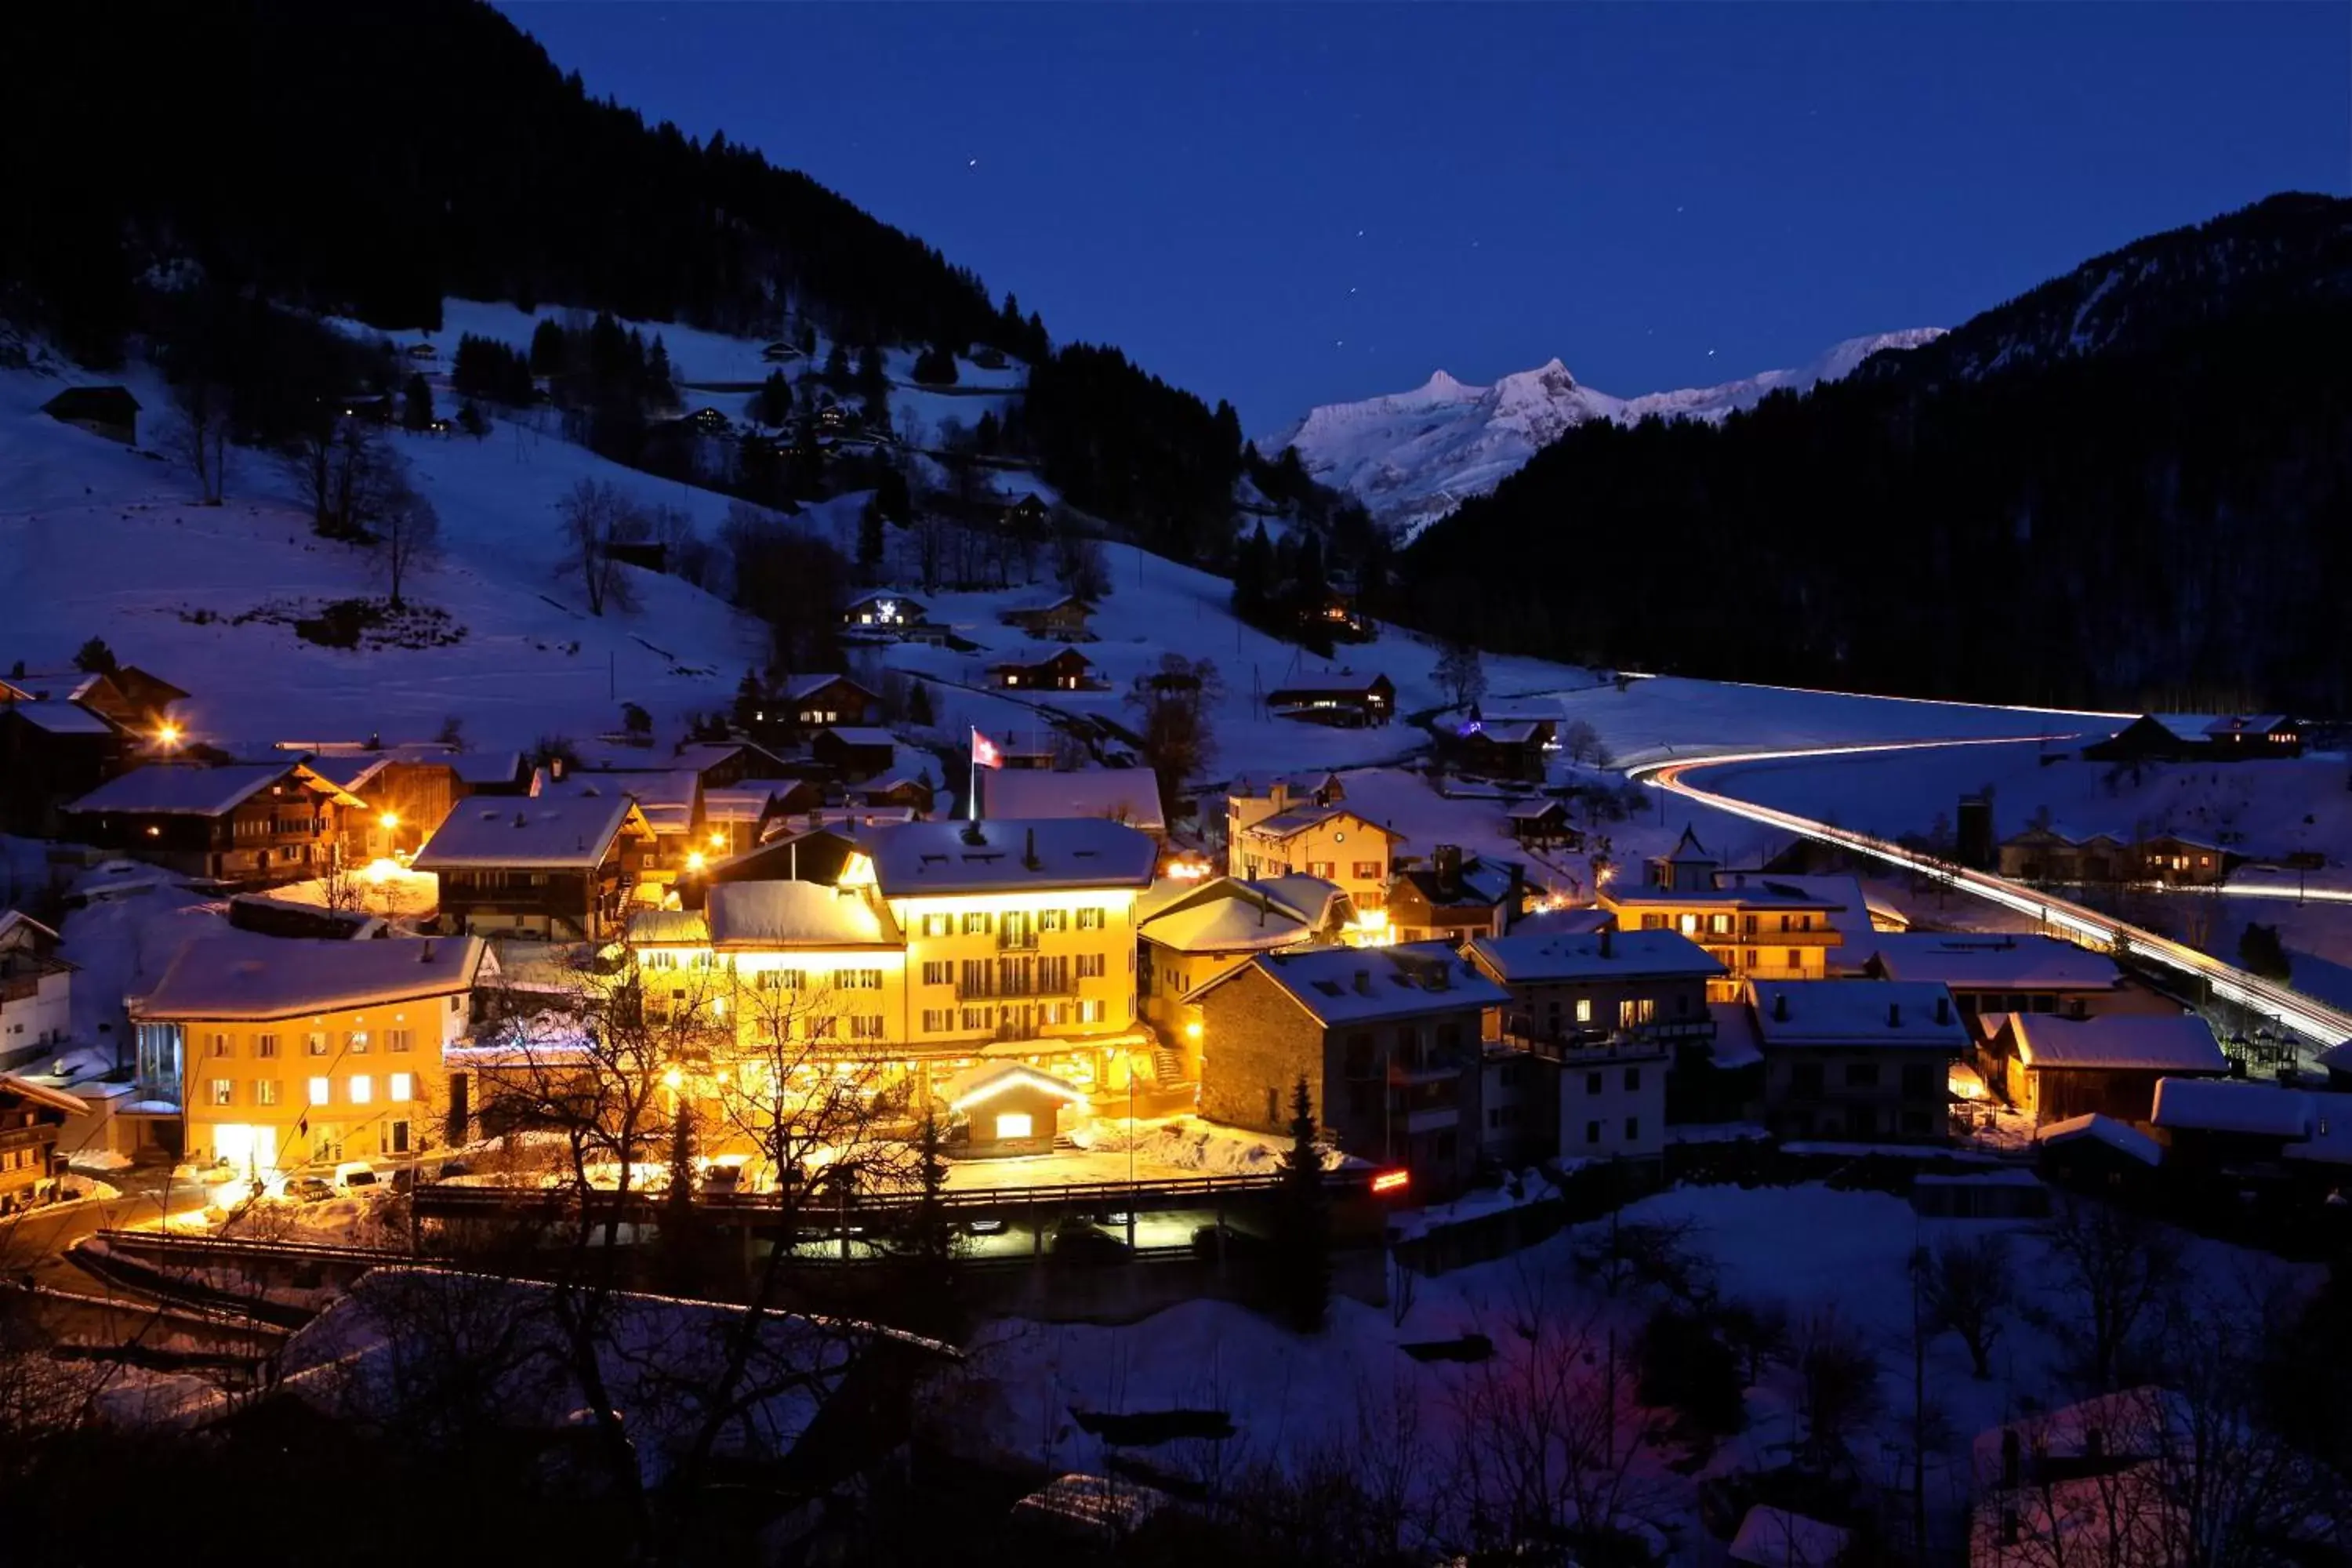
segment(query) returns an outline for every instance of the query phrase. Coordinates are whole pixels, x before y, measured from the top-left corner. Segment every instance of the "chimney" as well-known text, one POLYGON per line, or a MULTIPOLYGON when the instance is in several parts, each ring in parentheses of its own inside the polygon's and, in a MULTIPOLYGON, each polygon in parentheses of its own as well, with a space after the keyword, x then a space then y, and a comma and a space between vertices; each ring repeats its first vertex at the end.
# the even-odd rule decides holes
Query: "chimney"
POLYGON ((1771 1012, 1772 1018, 1778 1022, 1787 1022, 1790 1016, 1787 992, 1781 991, 1775 994, 1771 1012))
POLYGON ((1359 994, 1369 995, 1372 994, 1371 973, 1369 968, 1359 968, 1354 974, 1354 988, 1359 994))
POLYGON ((527 819, 525 814, 519 809, 513 816, 512 826, 519 829, 527 826, 527 819))
POLYGON ((1889 1027, 1900 1027, 1902 1023, 1900 1001, 1889 1001, 1887 1021, 1889 1027))
POLYGON ((1601 958, 1606 960, 1613 957, 1613 928, 1610 926, 1602 926, 1598 933, 1598 952, 1601 958))
POLYGON ((564 777, 565 759, 559 754, 549 757, 548 764, 551 777, 555 780, 560 781, 564 777))
POLYGON ((1449 902, 1458 898, 1462 889, 1462 853, 1458 845, 1438 844, 1433 849, 1433 862, 1439 898, 1449 902))
POLYGON ((1951 1005, 1948 995, 1937 996, 1935 1012, 1935 1021, 1938 1026, 1948 1025, 1951 1020, 1950 1014, 1951 1005))
POLYGON ((984 845, 986 841, 985 834, 976 821, 968 821, 961 835, 963 843, 969 846, 977 847, 984 845))
POLYGON ((1033 825, 1025 830, 1024 857, 1023 861, 1024 868, 1034 872, 1040 868, 1040 862, 1036 853, 1034 838, 1034 829, 1033 825))

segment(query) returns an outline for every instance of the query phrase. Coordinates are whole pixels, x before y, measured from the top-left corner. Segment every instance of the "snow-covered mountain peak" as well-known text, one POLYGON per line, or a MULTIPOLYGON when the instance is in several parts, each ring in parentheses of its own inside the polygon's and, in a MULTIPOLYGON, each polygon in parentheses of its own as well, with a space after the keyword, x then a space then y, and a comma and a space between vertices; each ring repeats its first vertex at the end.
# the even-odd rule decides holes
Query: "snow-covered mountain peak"
POLYGON ((1717 385, 1618 398, 1579 383, 1558 356, 1535 368, 1502 376, 1486 387, 1465 385, 1441 369, 1418 389, 1355 402, 1322 405, 1258 445, 1269 456, 1294 446, 1308 473, 1361 500, 1375 515, 1409 536, 1471 496, 1486 493, 1569 428, 1598 418, 1630 423, 1650 416, 1717 421, 1777 390, 1804 391, 1820 382, 1841 379, 1874 352, 1914 348, 1942 334, 1930 327, 1848 339, 1798 368, 1770 371, 1717 385))

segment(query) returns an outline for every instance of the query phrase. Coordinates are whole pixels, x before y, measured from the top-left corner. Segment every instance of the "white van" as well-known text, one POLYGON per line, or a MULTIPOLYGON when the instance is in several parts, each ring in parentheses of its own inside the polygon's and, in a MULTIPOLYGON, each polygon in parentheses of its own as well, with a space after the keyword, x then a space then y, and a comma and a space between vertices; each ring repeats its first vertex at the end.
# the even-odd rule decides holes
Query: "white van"
POLYGON ((338 1192, 347 1195, 362 1195, 386 1188, 388 1184, 383 1175, 366 1162, 347 1162, 336 1165, 332 1183, 338 1192))

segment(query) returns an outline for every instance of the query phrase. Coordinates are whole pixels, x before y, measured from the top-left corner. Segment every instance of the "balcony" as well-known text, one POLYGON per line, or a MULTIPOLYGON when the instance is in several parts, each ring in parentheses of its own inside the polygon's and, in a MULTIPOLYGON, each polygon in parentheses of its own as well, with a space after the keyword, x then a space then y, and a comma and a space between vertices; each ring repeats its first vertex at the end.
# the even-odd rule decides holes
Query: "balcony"
POLYGON ((1660 1058, 1670 1053, 1675 1044, 1683 1040, 1709 1041, 1715 1037, 1716 1025, 1711 1017, 1659 1021, 1614 1029, 1597 1025, 1566 1026, 1559 1028, 1539 1027, 1528 1015, 1511 1015, 1503 1019, 1501 1043, 1566 1064, 1660 1058))

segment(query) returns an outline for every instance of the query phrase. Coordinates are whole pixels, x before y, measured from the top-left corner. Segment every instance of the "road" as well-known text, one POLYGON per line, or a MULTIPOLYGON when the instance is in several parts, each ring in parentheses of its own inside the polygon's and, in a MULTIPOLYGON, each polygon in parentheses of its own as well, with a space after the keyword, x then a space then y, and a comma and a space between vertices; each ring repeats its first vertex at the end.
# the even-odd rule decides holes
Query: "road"
MULTIPOLYGON (((101 1229, 154 1225, 163 1215, 166 1178, 163 1170, 110 1173, 108 1179, 123 1189, 121 1197, 102 1202, 87 1201, 33 1211, 0 1222, 0 1274, 28 1275, 40 1286, 83 1294, 104 1294, 106 1290, 69 1264, 65 1255, 74 1243, 101 1229)), ((197 1183, 181 1180, 170 1194, 172 1213, 179 1215, 201 1211, 206 1200, 206 1189, 197 1183)))
POLYGON ((1738 753, 1643 762, 1628 767, 1628 776, 1718 810, 1869 857, 2035 918, 2052 931, 2083 945, 2152 962, 2205 982, 2212 994, 2278 1021, 2304 1040, 2306 1058, 2352 1037, 2352 1016, 2292 989, 2231 966, 2199 950, 2032 887, 1929 857, 1888 841, 1706 789, 1689 777, 1707 768, 1744 763, 1921 749, 1937 745, 2019 743, 2050 739, 2037 735, 1997 740, 1906 742, 1738 753))

